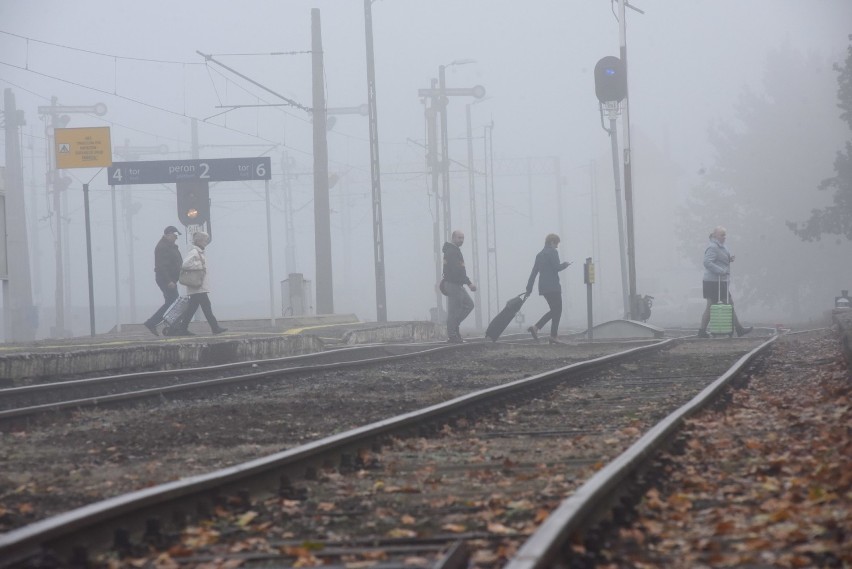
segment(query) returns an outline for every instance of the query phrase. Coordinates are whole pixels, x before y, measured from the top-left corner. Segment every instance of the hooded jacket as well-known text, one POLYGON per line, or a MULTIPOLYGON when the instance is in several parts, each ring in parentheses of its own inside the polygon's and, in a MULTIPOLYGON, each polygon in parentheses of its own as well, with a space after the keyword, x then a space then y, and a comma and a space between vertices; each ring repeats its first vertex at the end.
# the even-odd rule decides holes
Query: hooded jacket
POLYGON ((443 276, 446 281, 462 285, 470 285, 471 281, 467 275, 463 256, 459 247, 450 242, 445 242, 442 249, 443 255, 443 276))

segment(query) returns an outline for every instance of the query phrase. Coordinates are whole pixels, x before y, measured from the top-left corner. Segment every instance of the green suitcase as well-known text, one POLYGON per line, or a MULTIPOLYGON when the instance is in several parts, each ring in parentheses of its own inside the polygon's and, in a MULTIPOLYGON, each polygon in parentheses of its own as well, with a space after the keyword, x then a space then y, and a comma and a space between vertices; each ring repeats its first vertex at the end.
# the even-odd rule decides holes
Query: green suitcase
POLYGON ((733 336, 733 305, 724 303, 711 304, 710 319, 707 331, 710 335, 718 336, 723 335, 733 336))

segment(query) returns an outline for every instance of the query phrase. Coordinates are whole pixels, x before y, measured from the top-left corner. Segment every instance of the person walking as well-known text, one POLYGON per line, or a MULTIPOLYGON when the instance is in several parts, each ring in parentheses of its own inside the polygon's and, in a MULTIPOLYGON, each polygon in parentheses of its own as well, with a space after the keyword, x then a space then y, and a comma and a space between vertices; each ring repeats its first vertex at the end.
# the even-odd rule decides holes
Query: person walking
POLYGON ((154 335, 159 336, 157 328, 167 310, 179 296, 177 285, 182 261, 182 257, 179 248, 176 244, 177 238, 181 234, 175 226, 167 226, 164 230, 163 235, 155 247, 154 254, 155 264, 154 268, 156 284, 163 293, 164 303, 149 319, 144 322, 144 326, 154 335))
POLYGON ((209 295, 209 280, 205 250, 210 241, 209 234, 199 231, 192 235, 193 246, 183 261, 181 271, 200 271, 201 277, 198 284, 190 284, 186 285, 187 290, 190 300, 185 312, 172 328, 171 335, 177 336, 194 334, 188 331, 188 326, 195 313, 200 306, 213 334, 219 334, 228 330, 219 325, 213 313, 209 295))
POLYGON ((730 265, 736 257, 731 254, 725 245, 726 237, 726 229, 718 225, 709 236, 709 245, 705 250, 703 263, 705 270, 703 277, 703 296, 706 300, 706 308, 702 316, 698 337, 703 338, 708 338, 707 328, 710 320, 711 306, 716 303, 728 301, 732 309, 734 327, 738 336, 744 336, 752 331, 753 327, 743 327, 737 317, 734 307, 733 297, 730 296, 728 288, 730 272, 730 265))
POLYGON ((571 263, 567 261, 560 263, 558 248, 561 239, 558 235, 551 233, 546 236, 544 247, 536 256, 534 264, 527 285, 524 299, 530 297, 537 275, 539 279, 539 294, 544 297, 548 304, 549 311, 542 316, 537 323, 529 327, 528 331, 537 342, 539 332, 550 320, 551 324, 549 344, 562 344, 558 339, 558 329, 562 312, 562 294, 560 281, 558 273, 568 267, 571 263))
POLYGON ((477 287, 467 276, 464 260, 460 247, 464 242, 464 233, 459 230, 454 230, 451 237, 451 242, 445 242, 442 249, 443 255, 443 275, 442 290, 447 297, 447 334, 449 343, 463 343, 459 328, 461 323, 470 313, 474 307, 473 301, 468 293, 463 289, 466 284, 471 291, 476 291, 477 287))

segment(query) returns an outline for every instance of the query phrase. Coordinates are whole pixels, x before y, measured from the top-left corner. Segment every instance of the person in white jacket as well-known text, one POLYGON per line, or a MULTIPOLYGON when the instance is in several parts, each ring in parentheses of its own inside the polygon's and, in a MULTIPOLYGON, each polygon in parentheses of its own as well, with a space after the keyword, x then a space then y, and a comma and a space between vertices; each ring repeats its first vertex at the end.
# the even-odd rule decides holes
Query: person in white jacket
POLYGON ((186 311, 175 324, 172 328, 171 336, 185 335, 194 335, 188 331, 189 323, 200 306, 214 334, 219 334, 227 330, 219 325, 212 311, 212 307, 208 294, 210 292, 205 249, 210 240, 208 233, 199 231, 193 234, 192 238, 193 246, 189 251, 183 261, 181 271, 201 271, 202 278, 199 286, 186 286, 187 292, 190 298, 186 311))

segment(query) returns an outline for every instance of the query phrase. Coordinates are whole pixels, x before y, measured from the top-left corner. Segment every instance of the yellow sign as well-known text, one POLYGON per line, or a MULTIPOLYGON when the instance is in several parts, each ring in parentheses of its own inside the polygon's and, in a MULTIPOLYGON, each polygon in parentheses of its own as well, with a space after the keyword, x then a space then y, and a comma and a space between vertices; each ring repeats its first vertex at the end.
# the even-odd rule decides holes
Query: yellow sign
POLYGON ((88 128, 55 128, 55 156, 57 169, 64 169, 98 167, 107 167, 112 165, 110 127, 90 127, 88 128))

